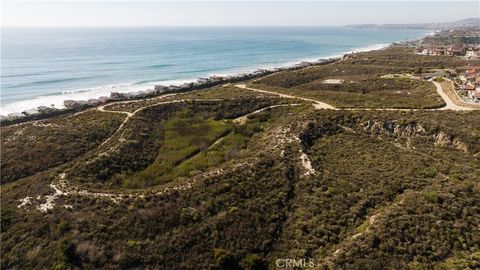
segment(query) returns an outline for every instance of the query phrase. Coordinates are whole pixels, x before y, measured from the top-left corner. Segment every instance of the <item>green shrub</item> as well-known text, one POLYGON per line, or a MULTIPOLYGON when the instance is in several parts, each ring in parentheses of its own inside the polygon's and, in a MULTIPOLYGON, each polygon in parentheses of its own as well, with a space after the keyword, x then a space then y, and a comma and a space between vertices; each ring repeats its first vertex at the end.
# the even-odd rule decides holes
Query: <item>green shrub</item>
POLYGON ((440 205, 443 201, 443 200, 439 194, 437 192, 433 191, 429 191, 425 193, 425 197, 430 203, 434 203, 435 204, 440 203, 440 205))
POLYGON ((240 262, 240 266, 241 266, 243 270, 266 270, 267 268, 267 266, 264 260, 259 255, 255 254, 249 254, 240 262))

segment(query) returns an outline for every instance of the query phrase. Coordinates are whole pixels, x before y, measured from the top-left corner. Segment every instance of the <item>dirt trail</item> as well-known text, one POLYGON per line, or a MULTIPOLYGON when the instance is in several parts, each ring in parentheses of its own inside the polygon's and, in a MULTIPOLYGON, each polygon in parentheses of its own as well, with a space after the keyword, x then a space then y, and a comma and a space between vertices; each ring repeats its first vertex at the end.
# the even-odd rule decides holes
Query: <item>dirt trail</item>
MULTIPOLYGON (((47 213, 47 212, 55 207, 59 198, 69 196, 82 196, 94 198, 102 198, 107 199, 116 204, 123 200, 128 199, 143 198, 147 195, 160 196, 175 191, 182 191, 190 189, 201 180, 220 175, 232 171, 240 170, 253 165, 256 161, 254 159, 235 162, 229 166, 231 166, 231 170, 226 170, 219 168, 212 169, 172 186, 167 185, 158 189, 134 191, 126 193, 104 191, 106 192, 98 192, 82 189, 70 183, 66 178, 66 173, 60 173, 49 187, 53 190, 53 194, 43 196, 37 195, 36 197, 28 196, 19 200, 20 204, 16 208, 23 208, 31 205, 41 212, 47 213)), ((71 205, 65 204, 62 206, 68 209, 74 209, 71 205)))
POLYGON ((336 110, 336 108, 326 103, 313 99, 285 94, 275 92, 264 90, 248 87, 244 84, 237 84, 236 87, 249 90, 258 92, 263 93, 271 94, 286 98, 295 99, 299 99, 307 101, 312 102, 315 109, 329 109, 336 110))
POLYGON ((302 104, 294 103, 296 104, 280 104, 268 106, 257 110, 246 114, 233 119, 233 122, 238 124, 243 125, 247 120, 249 115, 250 116, 256 114, 269 109, 279 107, 294 106, 298 106, 302 104))
MULTIPOLYGON (((107 106, 123 103, 135 103, 143 100, 137 101, 125 101, 113 103, 97 107, 97 111, 98 110, 102 112, 113 113, 120 113, 128 115, 122 122, 115 132, 111 136, 101 143, 99 147, 103 146, 105 144, 111 140, 117 133, 121 131, 127 122, 136 114, 145 109, 156 106, 168 104, 178 103, 182 103, 188 101, 212 101, 217 99, 180 99, 178 100, 171 100, 167 101, 159 102, 145 106, 139 108, 133 112, 122 111, 108 110, 104 108, 107 106)), ((171 94, 169 95, 161 96, 160 100, 170 96, 173 96, 177 94, 171 94)), ((120 136, 118 141, 122 141, 122 136, 120 136)))
MULTIPOLYGON (((20 200, 18 208, 22 208, 28 205, 35 205, 39 211, 46 212, 50 209, 54 208, 56 200, 63 196, 76 195, 94 197, 101 197, 110 199, 115 203, 125 198, 142 197, 148 194, 160 195, 173 190, 183 190, 190 189, 194 183, 201 179, 210 177, 227 172, 227 170, 215 168, 211 170, 172 186, 163 187, 152 193, 152 190, 148 191, 134 191, 130 193, 106 192, 97 192, 82 190, 80 188, 70 184, 66 177, 65 172, 60 174, 49 187, 53 190, 53 194, 41 197, 41 196, 34 197, 28 196, 20 200)), ((116 104, 125 103, 134 103, 141 102, 144 100, 125 101, 121 101, 96 107, 98 111, 109 113, 119 113, 127 115, 118 128, 110 137, 103 141, 97 149, 107 143, 124 129, 129 120, 138 113, 148 108, 165 104, 180 103, 188 101, 196 101, 196 99, 184 99, 161 101, 165 98, 177 94, 171 94, 156 98, 158 102, 141 107, 132 112, 112 110, 105 109, 105 107, 116 104)), ((338 109, 326 103, 313 99, 280 93, 248 87, 244 84, 235 84, 236 87, 257 92, 276 95, 283 98, 296 99, 312 102, 315 109, 325 109, 338 110, 338 109)), ((463 111, 476 109, 469 107, 459 106, 452 101, 438 82, 432 81, 436 88, 437 93, 440 95, 447 105, 438 109, 429 109, 432 110, 450 110, 463 111)), ((303 176, 314 175, 315 171, 307 155, 300 149, 299 161, 304 170, 303 176)), ((237 123, 242 124, 246 122, 249 115, 252 115, 274 107, 301 105, 299 104, 279 104, 266 107, 244 115, 232 120, 237 123)), ((277 146, 294 141, 299 141, 298 137, 294 137, 286 136, 290 129, 289 127, 283 127, 277 146)), ((389 109, 373 108, 369 109, 359 108, 351 108, 345 110, 370 110, 413 111, 422 109, 397 109, 393 108, 389 109)), ((235 170, 254 163, 251 161, 241 161, 231 165, 230 171, 235 170)), ((218 139, 209 146, 209 149, 221 142, 228 134, 218 138, 218 139)), ((118 141, 122 141, 123 132, 118 141)), ((71 208, 71 205, 63 205, 67 208, 71 208)), ((202 101, 209 101, 209 99, 199 99, 202 101)), ((373 219, 370 223, 374 223, 373 219)))
MULTIPOLYGON (((125 125, 135 114, 146 108, 159 105, 164 104, 179 102, 184 101, 182 100, 178 100, 180 101, 175 100, 173 101, 159 102, 139 108, 133 112, 109 110, 105 109, 106 106, 109 106, 117 104, 122 104, 135 103, 143 101, 144 100, 141 100, 137 101, 123 101, 112 103, 100 106, 96 108, 97 110, 102 112, 117 113, 126 114, 127 116, 122 122, 115 132, 108 138, 102 142, 99 146, 100 147, 102 146, 111 140, 125 125)), ((160 100, 173 95, 174 94, 169 94, 171 95, 165 95, 158 98, 160 100)), ((121 139, 120 137, 119 140, 121 139)))
MULTIPOLYGON (((478 109, 467 105, 462 106, 455 104, 452 100, 445 92, 443 88, 440 83, 430 80, 435 86, 437 92, 447 105, 443 107, 435 109, 414 109, 392 108, 346 108, 343 110, 358 111, 356 110, 379 111, 410 111, 425 110, 427 111, 442 110, 469 111, 470 110, 480 110, 480 105, 478 109)), ((237 84, 236 87, 263 93, 272 94, 280 96, 280 97, 298 99, 313 102, 315 109, 331 109, 338 110, 338 109, 326 103, 313 99, 297 96, 280 93, 266 90, 259 89, 248 87, 244 84, 237 84)))

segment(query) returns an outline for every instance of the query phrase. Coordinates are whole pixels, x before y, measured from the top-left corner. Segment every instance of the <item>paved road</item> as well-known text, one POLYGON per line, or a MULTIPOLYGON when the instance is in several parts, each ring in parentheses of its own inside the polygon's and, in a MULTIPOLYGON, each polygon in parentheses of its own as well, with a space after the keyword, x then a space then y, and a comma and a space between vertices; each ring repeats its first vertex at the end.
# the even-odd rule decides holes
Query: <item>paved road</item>
POLYGON ((453 110, 460 111, 471 110, 475 110, 475 108, 468 107, 455 104, 445 92, 441 84, 432 80, 432 81, 436 87, 436 90, 437 92, 442 98, 445 101, 446 105, 447 106, 437 109, 440 110, 453 110))

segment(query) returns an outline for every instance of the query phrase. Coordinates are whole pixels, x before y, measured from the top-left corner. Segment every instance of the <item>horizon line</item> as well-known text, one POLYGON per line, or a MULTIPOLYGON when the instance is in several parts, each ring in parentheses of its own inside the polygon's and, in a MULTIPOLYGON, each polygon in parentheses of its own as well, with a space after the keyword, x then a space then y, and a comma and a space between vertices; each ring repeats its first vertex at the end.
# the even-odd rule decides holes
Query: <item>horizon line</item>
POLYGON ((62 26, 45 25, 41 26, 33 25, 1 25, 0 23, 0 28, 139 28, 144 27, 155 28, 182 27, 187 28, 197 28, 206 27, 217 28, 240 27, 344 27, 362 25, 404 25, 427 24, 436 24, 453 23, 453 22, 471 19, 476 19, 480 20, 480 16, 476 17, 469 17, 448 22, 443 21, 441 22, 420 22, 398 23, 361 23, 339 24, 322 24, 288 25, 70 25, 62 26))

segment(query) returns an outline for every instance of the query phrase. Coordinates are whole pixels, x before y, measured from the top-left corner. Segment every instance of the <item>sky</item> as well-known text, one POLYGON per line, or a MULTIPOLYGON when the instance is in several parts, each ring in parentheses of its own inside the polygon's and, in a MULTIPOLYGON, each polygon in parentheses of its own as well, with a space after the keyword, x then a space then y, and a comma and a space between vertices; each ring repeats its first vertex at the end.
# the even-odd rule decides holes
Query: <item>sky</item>
POLYGON ((448 22, 467 18, 480 17, 480 1, 366 1, 242 1, 152 1, 74 1, 70 0, 58 1, 33 1, 1 0, 2 26, 32 27, 109 27, 132 26, 326 26, 356 24, 411 23, 436 22, 448 22))

